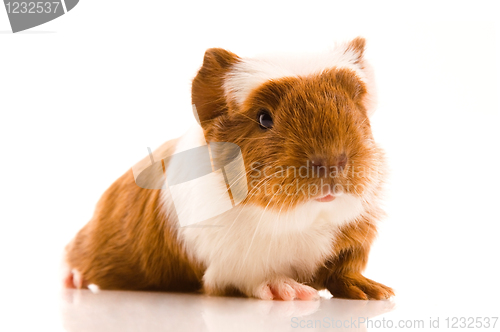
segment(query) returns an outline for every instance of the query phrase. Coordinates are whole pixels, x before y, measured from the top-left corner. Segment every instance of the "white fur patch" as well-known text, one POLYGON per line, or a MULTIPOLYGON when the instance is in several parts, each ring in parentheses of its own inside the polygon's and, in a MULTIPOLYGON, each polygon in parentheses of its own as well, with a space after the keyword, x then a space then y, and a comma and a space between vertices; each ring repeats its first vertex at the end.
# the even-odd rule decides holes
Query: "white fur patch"
POLYGON ((218 215, 222 212, 232 209, 232 203, 227 192, 227 188, 225 184, 223 174, 221 169, 211 173, 184 183, 168 186, 176 209, 179 222, 181 226, 185 226, 195 224, 218 215), (189 204, 191 209, 184 205, 189 204))
POLYGON ((277 276, 306 280, 312 276, 315 271, 329 256, 339 227, 353 221, 365 211, 361 200, 351 195, 343 195, 328 203, 310 201, 290 211, 280 213, 253 206, 236 207, 219 216, 198 224, 198 227, 181 227, 180 236, 188 249, 197 260, 203 262, 207 267, 204 278, 204 284, 217 289, 232 285, 251 295, 255 287, 268 280, 277 276), (210 227, 200 227, 205 224, 210 227))
POLYGON ((275 56, 269 56, 248 59, 244 58, 233 66, 231 70, 227 75, 224 85, 226 96, 230 99, 236 101, 240 106, 244 102, 251 92, 262 84, 270 80, 288 77, 301 77, 319 74, 326 70, 334 68, 345 68, 353 70, 360 79, 368 84, 367 80, 367 76, 363 68, 358 62, 359 55, 351 49, 347 49, 347 45, 343 44, 335 48, 331 51, 319 54, 296 56, 285 55, 275 56))

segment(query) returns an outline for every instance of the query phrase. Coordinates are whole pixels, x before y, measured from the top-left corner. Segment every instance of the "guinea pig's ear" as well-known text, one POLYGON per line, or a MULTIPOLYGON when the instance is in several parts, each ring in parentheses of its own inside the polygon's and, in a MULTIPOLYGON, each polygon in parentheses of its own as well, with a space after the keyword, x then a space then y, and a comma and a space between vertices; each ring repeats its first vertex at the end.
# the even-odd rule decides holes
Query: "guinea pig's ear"
MULTIPOLYGON (((362 37, 357 37, 344 45, 344 53, 350 55, 350 61, 356 69, 360 80, 364 83, 365 92, 361 93, 362 97, 362 101, 361 102, 367 112, 368 116, 370 116, 374 113, 376 106, 376 90, 374 74, 371 65, 364 59, 366 40, 362 37)), ((361 92, 361 89, 356 89, 356 92, 361 92)))
POLYGON ((196 108, 201 125, 211 120, 227 111, 228 106, 226 100, 223 86, 225 76, 234 64, 239 60, 238 56, 230 52, 220 48, 211 48, 206 51, 204 57, 203 64, 201 68, 198 72, 192 83, 192 102, 196 108))
POLYGON ((357 64, 361 64, 363 62, 363 58, 365 49, 366 40, 362 37, 356 37, 356 38, 346 44, 346 47, 345 52, 349 51, 353 53, 354 59, 353 58, 353 63, 357 64))

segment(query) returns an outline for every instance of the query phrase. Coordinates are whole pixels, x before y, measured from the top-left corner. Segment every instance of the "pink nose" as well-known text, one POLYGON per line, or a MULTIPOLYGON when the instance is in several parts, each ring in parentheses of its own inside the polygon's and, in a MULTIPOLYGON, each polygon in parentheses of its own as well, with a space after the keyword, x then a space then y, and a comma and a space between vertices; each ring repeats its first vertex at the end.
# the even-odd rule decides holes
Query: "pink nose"
POLYGON ((347 164, 348 160, 347 154, 343 153, 333 158, 332 157, 328 158, 323 156, 317 155, 312 156, 309 161, 309 165, 316 170, 319 176, 324 176, 333 172, 338 172, 343 170, 347 164))

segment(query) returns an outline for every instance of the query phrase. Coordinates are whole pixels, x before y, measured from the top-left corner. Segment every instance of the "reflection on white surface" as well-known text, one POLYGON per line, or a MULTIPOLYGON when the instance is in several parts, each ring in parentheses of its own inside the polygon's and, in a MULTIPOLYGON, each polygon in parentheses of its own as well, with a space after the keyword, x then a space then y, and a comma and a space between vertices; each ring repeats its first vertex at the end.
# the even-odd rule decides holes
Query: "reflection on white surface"
MULTIPOLYGON (((91 331, 216 331, 290 331, 316 322, 316 328, 307 328, 308 331, 329 330, 328 325, 338 321, 350 321, 359 317, 372 318, 392 310, 395 304, 390 301, 361 301, 323 298, 319 301, 266 301, 246 298, 226 297, 214 297, 192 294, 112 291, 101 291, 95 294, 88 290, 64 290, 62 294, 62 316, 64 329, 70 332, 91 331)), ((366 327, 362 324, 351 328, 334 328, 338 331, 367 331, 366 327)))

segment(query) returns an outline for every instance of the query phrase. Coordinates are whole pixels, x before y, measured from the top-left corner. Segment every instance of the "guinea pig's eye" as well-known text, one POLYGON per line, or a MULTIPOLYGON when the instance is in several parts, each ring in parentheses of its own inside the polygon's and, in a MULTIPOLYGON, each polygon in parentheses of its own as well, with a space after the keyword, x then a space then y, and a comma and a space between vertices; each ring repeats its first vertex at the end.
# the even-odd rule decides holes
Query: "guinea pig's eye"
POLYGON ((261 109, 258 114, 258 121, 261 128, 265 130, 273 127, 273 120, 268 110, 264 109, 261 109))

